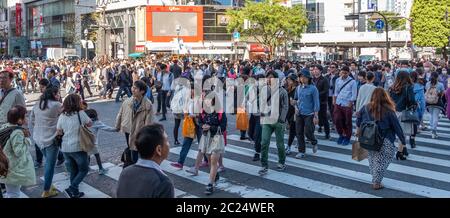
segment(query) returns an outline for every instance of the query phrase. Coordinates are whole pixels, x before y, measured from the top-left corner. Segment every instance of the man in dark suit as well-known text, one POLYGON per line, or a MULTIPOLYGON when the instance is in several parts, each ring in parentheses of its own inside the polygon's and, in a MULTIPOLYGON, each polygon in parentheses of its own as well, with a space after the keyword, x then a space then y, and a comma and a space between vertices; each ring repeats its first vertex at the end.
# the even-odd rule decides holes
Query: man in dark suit
POLYGON ((130 166, 124 169, 121 174, 118 181, 118 186, 116 194, 116 198, 174 198, 174 187, 172 182, 166 174, 161 169, 160 165, 168 156, 170 148, 168 137, 164 130, 164 127, 160 124, 155 123, 142 128, 137 135, 135 143, 139 154, 139 158, 136 164, 130 166))

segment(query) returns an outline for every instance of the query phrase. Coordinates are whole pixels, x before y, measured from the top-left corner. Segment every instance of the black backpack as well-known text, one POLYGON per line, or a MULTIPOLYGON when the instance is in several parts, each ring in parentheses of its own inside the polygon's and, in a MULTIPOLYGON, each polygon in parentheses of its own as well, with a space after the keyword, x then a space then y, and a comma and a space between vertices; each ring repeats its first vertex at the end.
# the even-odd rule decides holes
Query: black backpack
POLYGON ((378 125, 377 121, 373 120, 370 115, 366 106, 364 108, 368 115, 369 119, 370 120, 363 121, 361 125, 360 126, 360 130, 358 138, 361 147, 367 150, 376 151, 380 151, 384 141, 384 139, 381 134, 381 130, 378 125))

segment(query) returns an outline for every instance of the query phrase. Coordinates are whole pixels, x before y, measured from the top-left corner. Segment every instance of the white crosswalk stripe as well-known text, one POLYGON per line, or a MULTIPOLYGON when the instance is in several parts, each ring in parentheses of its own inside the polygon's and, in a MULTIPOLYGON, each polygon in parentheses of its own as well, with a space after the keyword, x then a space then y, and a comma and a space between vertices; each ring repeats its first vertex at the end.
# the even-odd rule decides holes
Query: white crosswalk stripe
MULTIPOLYGON (((360 197, 364 198, 375 197, 375 196, 368 194, 356 191, 325 183, 293 175, 287 173, 274 171, 265 176, 264 179, 270 180, 303 189, 334 197, 360 197)), ((255 176, 259 176, 258 173, 259 167, 225 158, 224 159, 224 163, 227 167, 227 168, 246 173, 255 176)), ((196 154, 194 150, 191 150, 187 156, 191 158, 195 158, 196 154)), ((178 147, 171 149, 171 152, 176 153, 180 152, 181 148, 178 147)), ((261 197, 258 193, 254 193, 256 197, 261 197)))
MULTIPOLYGON (((79 186, 79 190, 80 192, 84 192, 84 198, 109 198, 111 197, 104 193, 84 182, 81 182, 79 186)), ((53 178, 53 184, 57 189, 60 192, 64 192, 64 190, 68 188, 70 184, 69 177, 68 173, 64 172, 56 174, 55 174, 53 178)), ((43 176, 42 178, 41 176, 41 180, 44 180, 43 176)))

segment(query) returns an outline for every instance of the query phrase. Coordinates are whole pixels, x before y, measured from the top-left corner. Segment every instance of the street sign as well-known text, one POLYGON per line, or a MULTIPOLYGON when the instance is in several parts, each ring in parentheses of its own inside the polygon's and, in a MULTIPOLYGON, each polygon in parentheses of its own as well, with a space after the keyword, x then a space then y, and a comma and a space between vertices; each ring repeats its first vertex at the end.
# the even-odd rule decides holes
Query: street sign
POLYGON ((375 23, 375 25, 376 29, 381 30, 384 28, 384 21, 380 19, 378 19, 375 23))
POLYGON ((239 39, 240 37, 240 33, 238 32, 234 32, 233 35, 234 40, 235 39, 239 39))

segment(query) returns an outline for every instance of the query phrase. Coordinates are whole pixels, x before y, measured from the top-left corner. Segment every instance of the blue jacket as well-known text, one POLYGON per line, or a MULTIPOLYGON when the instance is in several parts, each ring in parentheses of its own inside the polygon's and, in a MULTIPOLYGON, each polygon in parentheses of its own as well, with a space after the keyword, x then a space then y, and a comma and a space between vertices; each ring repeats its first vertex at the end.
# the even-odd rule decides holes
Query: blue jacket
POLYGON ((314 113, 314 112, 318 112, 320 109, 319 93, 317 88, 313 85, 307 85, 305 86, 301 86, 297 87, 296 93, 294 97, 295 100, 297 100, 297 108, 299 109, 299 113, 302 115, 310 115, 314 113))

